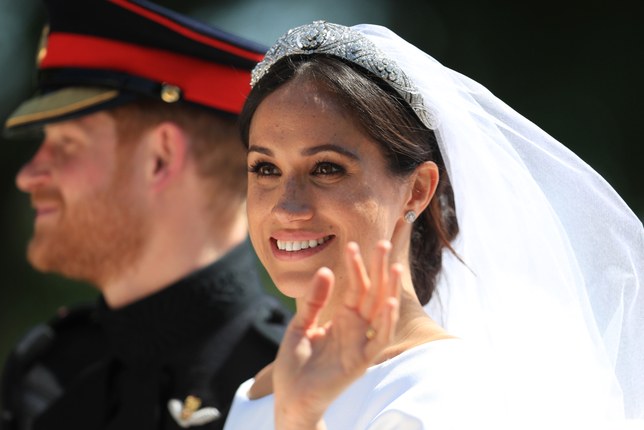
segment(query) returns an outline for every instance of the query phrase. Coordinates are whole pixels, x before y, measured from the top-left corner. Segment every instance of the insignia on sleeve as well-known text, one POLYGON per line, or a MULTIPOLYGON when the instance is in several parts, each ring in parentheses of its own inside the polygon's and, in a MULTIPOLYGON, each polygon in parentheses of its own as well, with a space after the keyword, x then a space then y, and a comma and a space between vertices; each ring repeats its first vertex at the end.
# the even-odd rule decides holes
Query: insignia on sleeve
POLYGON ((168 401, 168 410, 177 423, 183 428, 201 425, 217 420, 222 415, 216 407, 206 407, 199 409, 201 405, 201 399, 195 396, 190 395, 186 397, 183 403, 177 399, 172 399, 168 401))

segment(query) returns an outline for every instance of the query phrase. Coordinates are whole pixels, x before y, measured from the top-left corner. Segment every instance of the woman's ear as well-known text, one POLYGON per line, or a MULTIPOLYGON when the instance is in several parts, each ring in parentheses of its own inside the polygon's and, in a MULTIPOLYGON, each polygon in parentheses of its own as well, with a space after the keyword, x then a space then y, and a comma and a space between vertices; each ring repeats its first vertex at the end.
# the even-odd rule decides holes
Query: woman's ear
POLYGON ((410 183, 411 187, 408 199, 405 204, 405 212, 412 211, 417 215, 424 211, 429 204, 437 188, 439 179, 439 172, 438 167, 434 162, 428 161, 418 166, 410 178, 410 183))
POLYGON ((145 139, 148 150, 148 160, 146 166, 146 175, 153 188, 158 190, 165 187, 177 177, 184 168, 187 156, 188 148, 188 138, 184 130, 172 122, 162 122, 149 130, 146 134, 145 139))

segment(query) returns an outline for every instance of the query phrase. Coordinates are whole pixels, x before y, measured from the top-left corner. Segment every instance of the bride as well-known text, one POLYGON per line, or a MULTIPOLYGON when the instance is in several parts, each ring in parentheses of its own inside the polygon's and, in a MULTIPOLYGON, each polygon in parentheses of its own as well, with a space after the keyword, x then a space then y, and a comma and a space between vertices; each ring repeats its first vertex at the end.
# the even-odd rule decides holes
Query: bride
POLYGON ((276 42, 253 72, 252 89, 241 117, 242 133, 249 152, 248 216, 251 240, 262 263, 281 292, 296 299, 297 310, 274 363, 238 389, 225 429, 408 429, 513 427, 614 428, 644 419, 644 373, 638 369, 644 356, 643 323, 644 296, 640 290, 644 257, 643 226, 608 184, 574 154, 470 79, 444 67, 385 28, 367 25, 346 27, 321 21, 291 30, 276 42))

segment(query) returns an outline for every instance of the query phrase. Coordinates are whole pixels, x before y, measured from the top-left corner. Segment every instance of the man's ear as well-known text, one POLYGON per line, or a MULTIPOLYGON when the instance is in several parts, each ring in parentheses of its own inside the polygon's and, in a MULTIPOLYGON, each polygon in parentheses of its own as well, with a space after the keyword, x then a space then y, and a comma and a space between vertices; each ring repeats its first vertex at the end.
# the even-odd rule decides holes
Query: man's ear
POLYGON ((439 171, 437 166, 434 162, 428 161, 418 166, 410 178, 410 191, 404 209, 405 213, 411 210, 417 215, 424 211, 433 197, 438 185, 439 179, 439 171))
POLYGON ((153 188, 158 190, 166 186, 176 178, 185 168, 188 151, 188 137, 183 129, 171 122, 163 122, 151 128, 146 134, 145 139, 147 150, 146 177, 153 188))

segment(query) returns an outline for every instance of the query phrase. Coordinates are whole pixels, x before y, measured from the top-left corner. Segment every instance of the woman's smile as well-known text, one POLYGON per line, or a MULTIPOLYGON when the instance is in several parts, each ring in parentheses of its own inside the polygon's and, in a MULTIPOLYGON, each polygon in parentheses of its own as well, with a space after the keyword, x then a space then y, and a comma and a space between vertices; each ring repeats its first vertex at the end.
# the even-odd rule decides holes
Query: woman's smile
POLYGON ((328 246, 335 238, 334 234, 314 239, 290 240, 279 240, 275 238, 270 238, 271 246, 275 257, 280 260, 297 260, 306 258, 318 254, 328 247, 328 246))

